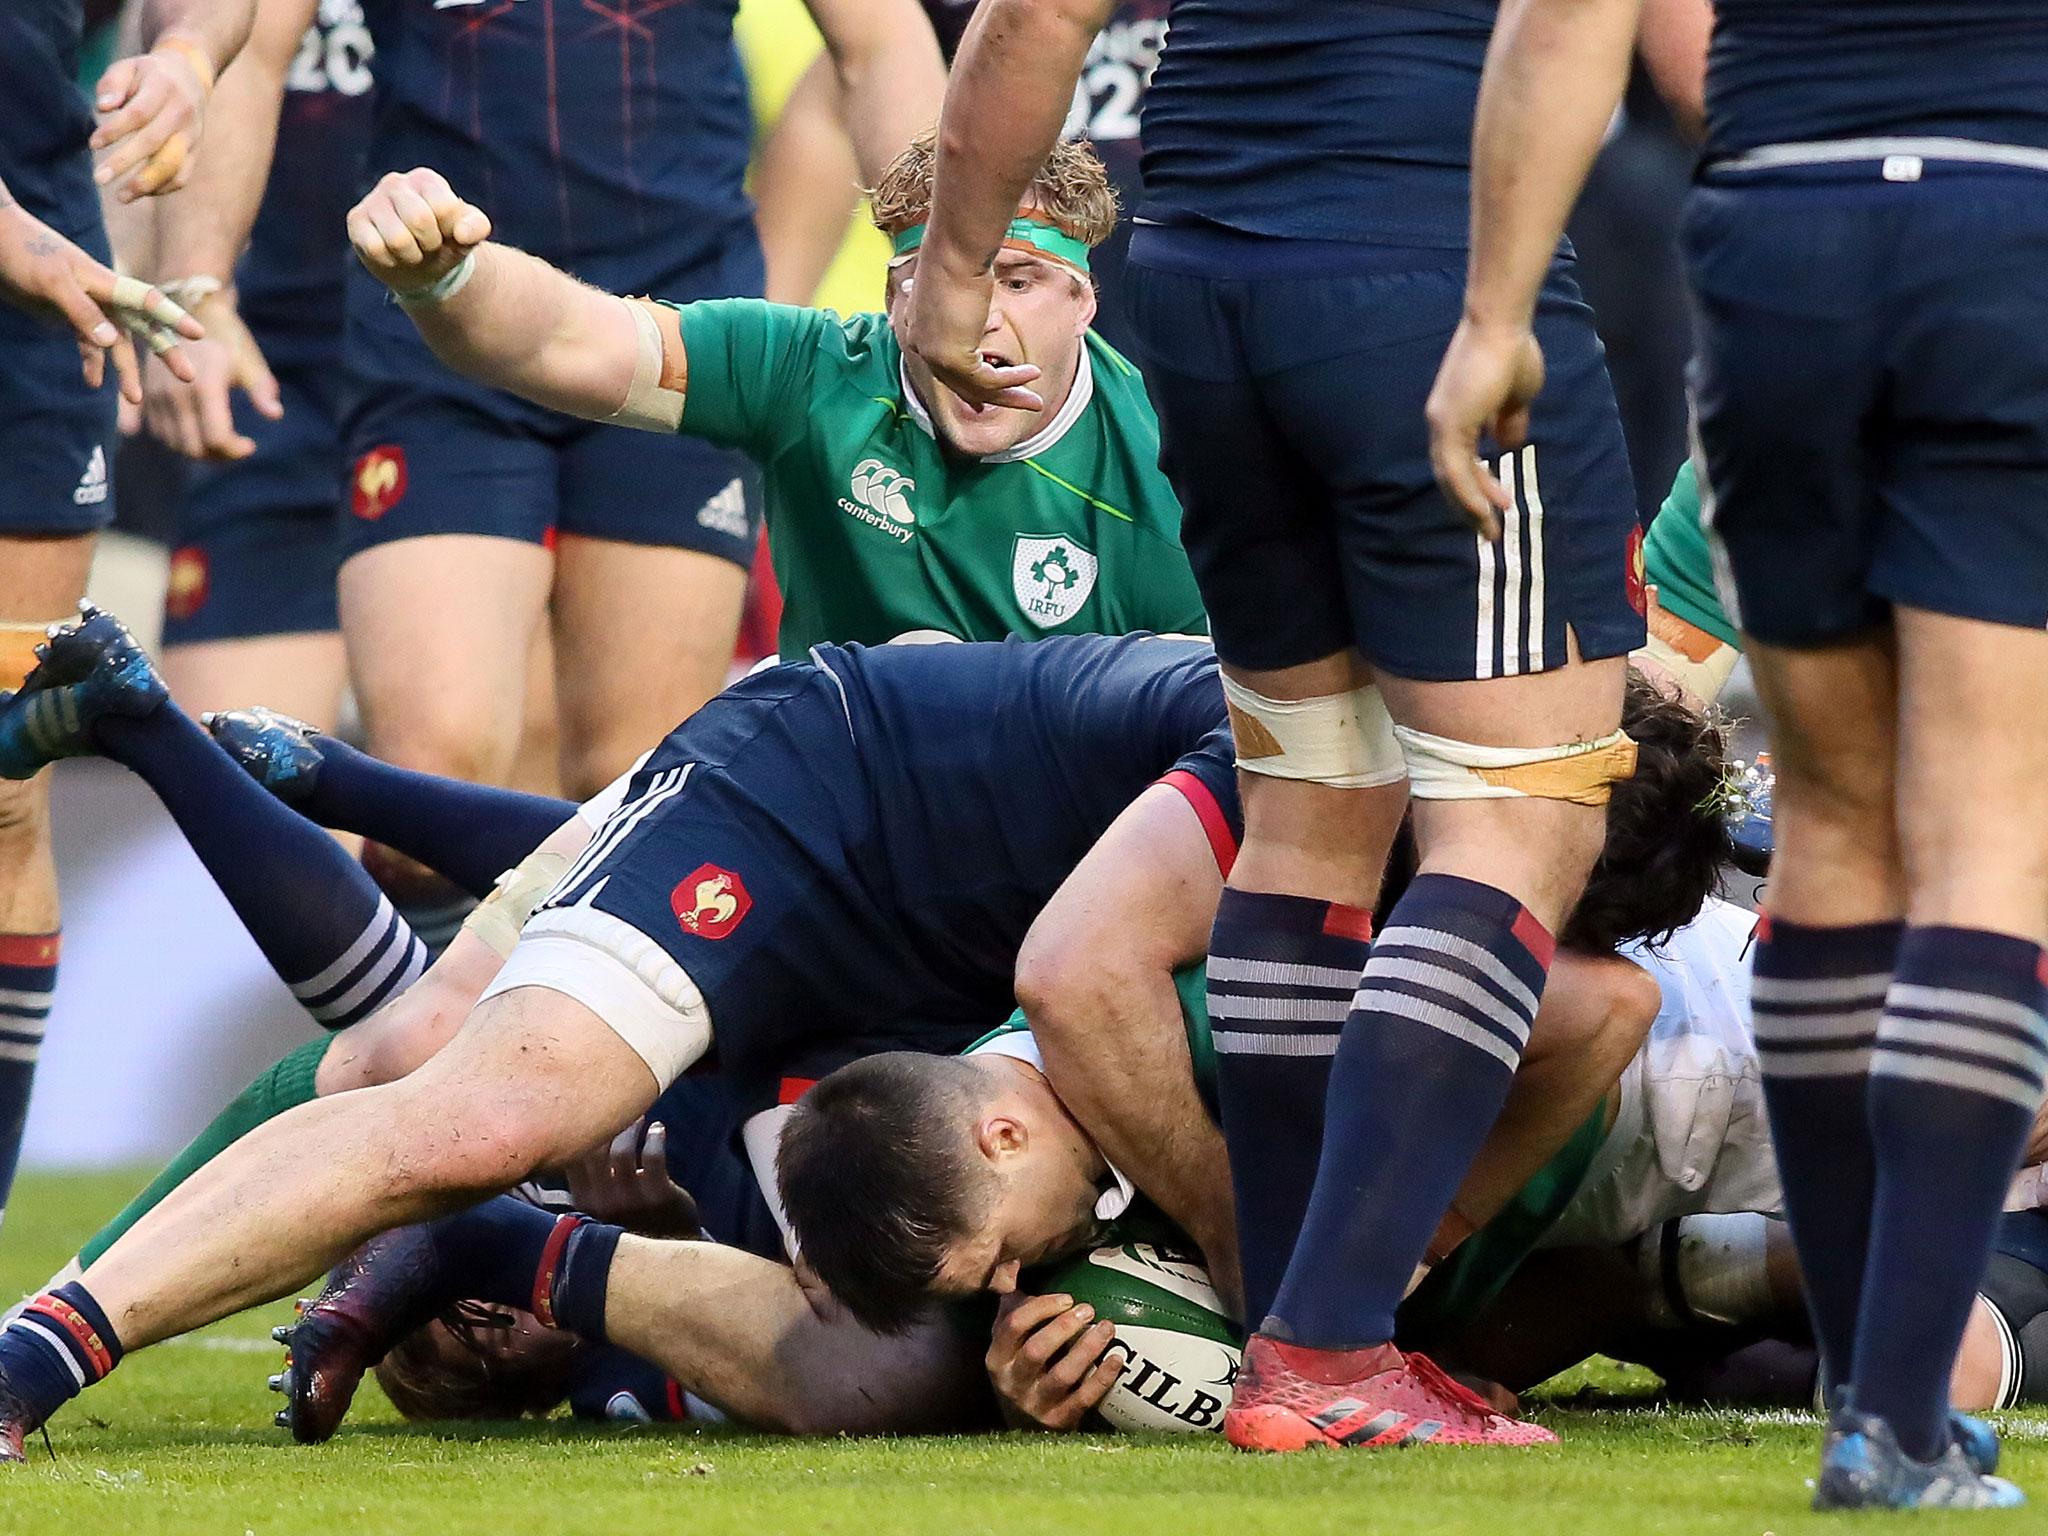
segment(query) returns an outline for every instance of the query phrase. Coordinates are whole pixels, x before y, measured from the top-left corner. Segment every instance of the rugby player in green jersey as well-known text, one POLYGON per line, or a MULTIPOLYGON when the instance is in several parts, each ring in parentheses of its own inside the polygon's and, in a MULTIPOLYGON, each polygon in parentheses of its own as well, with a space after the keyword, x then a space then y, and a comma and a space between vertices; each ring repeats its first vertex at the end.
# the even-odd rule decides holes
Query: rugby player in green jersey
POLYGON ((350 232, 364 265, 390 287, 436 353, 456 371, 570 414, 653 431, 684 431, 745 451, 762 465, 770 542, 785 603, 779 643, 790 654, 822 641, 880 643, 901 637, 975 639, 1047 633, 1207 632, 1200 599, 1179 541, 1180 507, 1157 466, 1158 428, 1136 369, 1088 329, 1096 309, 1088 251, 1115 228, 1116 204, 1100 163, 1084 145, 1057 146, 1036 177, 995 261, 997 299, 982 342, 987 357, 1040 370, 1045 411, 972 406, 934 383, 928 366, 900 348, 891 320, 913 283, 931 187, 933 148, 928 134, 897 158, 872 194, 876 223, 894 242, 886 314, 849 316, 740 298, 679 304, 601 294, 531 256, 489 241, 490 220, 430 168, 385 176, 350 216, 350 232))
MULTIPOLYGON (((1066 379, 1048 417, 1017 410, 974 410, 931 384, 928 369, 903 355, 885 315, 850 317, 738 298, 671 306, 608 298, 523 253, 478 242, 489 223, 428 170, 387 177, 350 220, 359 247, 452 367, 574 413, 701 435, 746 450, 763 465, 768 523, 785 604, 779 643, 791 655, 823 642, 1034 637, 1048 633, 1207 632, 1179 534, 1179 507, 1156 465, 1159 431, 1134 368, 1087 329, 1096 301, 1087 272, 1089 248, 1114 228, 1116 206, 1100 163, 1085 145, 1064 144, 1048 159, 1000 261, 1002 300, 990 323, 990 351, 1041 366, 1047 379, 1066 379), (414 286, 436 271, 439 298, 414 286)), ((80 1252, 88 1263, 197 1167, 256 1124, 308 1098, 359 1084, 328 1039, 304 1045, 259 1079, 80 1252)), ((932 150, 928 134, 893 162, 871 197, 877 221, 898 248, 888 279, 891 309, 914 278, 917 242, 930 197, 932 150)))

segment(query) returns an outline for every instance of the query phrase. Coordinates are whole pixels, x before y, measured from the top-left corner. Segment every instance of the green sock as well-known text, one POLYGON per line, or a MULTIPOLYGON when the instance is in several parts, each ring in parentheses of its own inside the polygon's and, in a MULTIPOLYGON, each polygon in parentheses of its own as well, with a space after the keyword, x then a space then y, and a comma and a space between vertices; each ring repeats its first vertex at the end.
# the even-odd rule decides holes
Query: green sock
POLYGON ((80 1265, 89 1266, 135 1223, 203 1165, 251 1130, 289 1109, 314 1099, 316 1070, 335 1037, 326 1036, 297 1047, 264 1072, 187 1145, 119 1214, 89 1239, 78 1252, 80 1265))

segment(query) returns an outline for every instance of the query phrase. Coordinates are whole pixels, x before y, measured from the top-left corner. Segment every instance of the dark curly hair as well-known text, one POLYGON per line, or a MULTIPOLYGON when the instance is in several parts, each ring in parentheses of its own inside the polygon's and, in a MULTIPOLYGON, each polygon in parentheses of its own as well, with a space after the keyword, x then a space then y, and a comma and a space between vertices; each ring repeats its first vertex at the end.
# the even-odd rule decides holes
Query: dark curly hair
MULTIPOLYGON (((1718 717, 1693 709, 1630 668, 1625 685, 1622 725, 1638 749, 1635 775, 1614 783, 1608 805, 1604 846, 1581 895, 1557 942, 1580 952, 1605 953, 1638 939, 1654 947, 1695 919, 1708 898, 1720 893, 1733 852, 1723 815, 1729 769, 1727 737, 1718 717)), ((1404 823, 1391 856, 1377 911, 1388 913, 1417 870, 1417 856, 1410 825, 1404 823)))

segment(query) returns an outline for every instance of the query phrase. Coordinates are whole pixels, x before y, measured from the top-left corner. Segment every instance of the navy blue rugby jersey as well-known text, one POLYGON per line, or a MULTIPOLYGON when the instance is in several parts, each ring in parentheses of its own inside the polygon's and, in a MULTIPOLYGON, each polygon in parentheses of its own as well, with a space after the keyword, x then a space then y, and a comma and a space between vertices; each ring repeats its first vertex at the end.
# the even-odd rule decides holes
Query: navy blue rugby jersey
POLYGON ((305 32, 289 68, 270 174, 249 244, 235 271, 241 314, 272 349, 280 339, 301 336, 324 345, 337 345, 343 318, 344 277, 352 264, 345 216, 362 190, 362 171, 371 125, 373 45, 361 0, 321 0, 317 20, 305 32))
POLYGON ((1709 160, 1770 144, 1878 136, 1939 136, 2048 149, 2048 5, 2039 0, 1717 0, 1717 23, 1710 55, 1707 90, 1709 160))
POLYGON ((25 210, 103 258, 108 255, 88 147, 94 121, 87 100, 75 83, 82 35, 82 12, 79 0, 0 0, 0 180, 25 210))
POLYGON ((1152 782, 1176 773, 1199 810, 1222 816, 1233 842, 1241 827, 1233 751, 1214 653, 1207 643, 1138 636, 1076 636, 971 645, 816 647, 812 658, 840 681, 875 814, 874 849, 883 866, 869 876, 889 889, 897 923, 927 975, 958 996, 983 1002, 997 1020, 1011 1009, 1016 949, 1038 912, 1114 819, 1152 782))
POLYGON ((1205 222, 1264 236, 1458 249, 1467 245, 1470 143, 1480 75, 1496 11, 1495 0, 1172 0, 1167 42, 1145 102, 1142 219, 1169 224, 1205 222))
POLYGON ((751 109, 732 31, 736 0, 362 0, 376 47, 376 109, 370 171, 432 167, 491 215, 496 236, 610 290, 698 297, 687 275, 728 268, 733 282, 707 281, 717 293, 758 292, 759 249, 744 183, 752 129, 751 109))

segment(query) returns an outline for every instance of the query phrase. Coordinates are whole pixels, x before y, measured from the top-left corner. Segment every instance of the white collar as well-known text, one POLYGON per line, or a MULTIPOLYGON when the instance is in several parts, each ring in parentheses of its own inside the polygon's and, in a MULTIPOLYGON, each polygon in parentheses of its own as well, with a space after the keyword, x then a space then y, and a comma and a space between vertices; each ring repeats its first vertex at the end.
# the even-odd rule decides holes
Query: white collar
MULTIPOLYGON (((1031 1032, 1019 1030, 998 1034, 977 1045, 969 1054, 1002 1056, 1024 1062, 1042 1075, 1045 1069, 1041 1050, 1031 1032)), ((1100 1191, 1094 1209, 1095 1216, 1101 1221, 1112 1221, 1124 1215, 1136 1197, 1135 1185, 1115 1166, 1105 1159, 1108 1175, 1108 1185, 1100 1191)))
MULTIPOLYGON (((1001 464, 1021 461, 1047 451, 1060 441, 1079 419, 1092 401, 1093 387, 1092 362, 1084 339, 1073 385, 1058 412, 1039 431, 1008 449, 980 457, 977 462, 988 464, 1001 464)), ((928 408, 916 392, 903 361, 899 357, 899 379, 905 403, 911 417, 927 436, 937 439, 928 408)))

